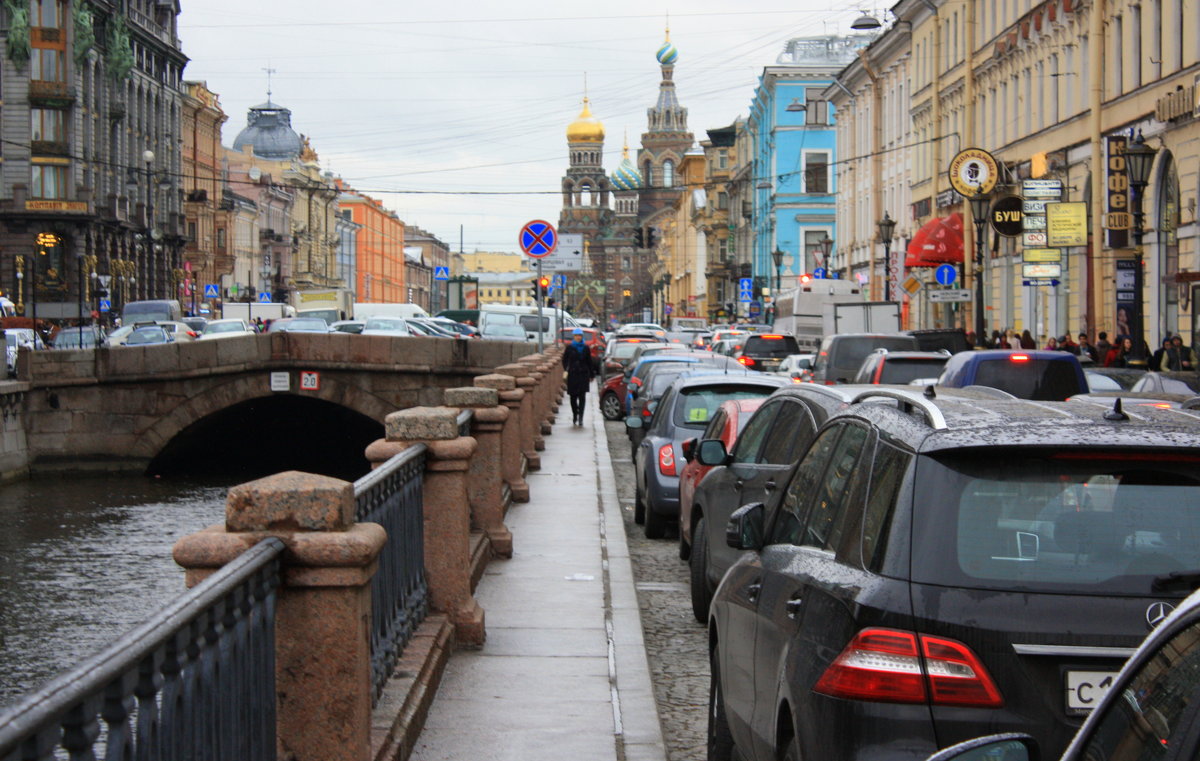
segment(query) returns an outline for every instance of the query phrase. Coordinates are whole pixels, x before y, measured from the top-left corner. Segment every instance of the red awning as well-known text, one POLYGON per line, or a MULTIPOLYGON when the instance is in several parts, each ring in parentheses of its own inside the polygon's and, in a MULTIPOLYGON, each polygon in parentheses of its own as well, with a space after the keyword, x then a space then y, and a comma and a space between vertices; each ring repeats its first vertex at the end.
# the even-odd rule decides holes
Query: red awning
POLYGON ((961 264, 963 260, 963 223, 961 213, 955 212, 948 216, 932 219, 920 228, 909 243, 905 263, 906 268, 935 267, 944 263, 961 264))

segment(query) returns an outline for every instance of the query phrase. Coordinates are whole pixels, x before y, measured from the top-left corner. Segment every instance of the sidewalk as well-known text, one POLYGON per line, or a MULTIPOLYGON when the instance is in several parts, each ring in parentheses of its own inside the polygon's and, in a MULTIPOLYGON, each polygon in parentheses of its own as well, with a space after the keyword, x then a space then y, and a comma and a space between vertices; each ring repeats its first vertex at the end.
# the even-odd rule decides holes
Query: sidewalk
POLYGON ((542 469, 528 474, 531 501, 513 506, 505 520, 515 541, 512 560, 492 560, 474 595, 486 613, 487 641, 481 650, 460 650, 452 655, 410 761, 462 761, 485 758, 500 761, 560 761, 565 758, 623 761, 665 761, 666 753, 649 673, 631 567, 603 423, 592 393, 583 427, 572 427, 566 397, 542 455, 542 469))

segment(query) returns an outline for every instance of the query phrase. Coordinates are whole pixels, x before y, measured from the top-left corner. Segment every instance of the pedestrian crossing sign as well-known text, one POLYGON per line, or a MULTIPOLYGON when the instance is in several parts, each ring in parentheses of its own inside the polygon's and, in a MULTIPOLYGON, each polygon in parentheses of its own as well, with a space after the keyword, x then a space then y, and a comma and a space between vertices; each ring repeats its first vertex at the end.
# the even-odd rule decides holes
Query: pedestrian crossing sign
POLYGON ((434 268, 434 280, 439 281, 444 281, 449 280, 449 268, 445 266, 439 266, 434 268))
POLYGON ((272 303, 271 294, 268 292, 264 291, 260 293, 258 299, 259 303, 272 303))
POLYGON ((219 298, 219 292, 217 284, 206 284, 204 288, 204 298, 219 298))

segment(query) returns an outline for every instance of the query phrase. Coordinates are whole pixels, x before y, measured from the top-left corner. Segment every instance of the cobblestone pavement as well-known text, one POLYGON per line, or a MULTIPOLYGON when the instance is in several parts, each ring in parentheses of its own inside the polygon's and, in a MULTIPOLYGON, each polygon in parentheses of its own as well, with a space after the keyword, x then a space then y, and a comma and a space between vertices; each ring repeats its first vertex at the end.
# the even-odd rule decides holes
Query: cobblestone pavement
POLYGON ((671 533, 668 539, 650 540, 645 537, 642 528, 634 523, 634 474, 629 456, 630 448, 623 422, 605 422, 636 585, 647 652, 669 761, 702 761, 705 757, 706 714, 709 683, 706 629, 696 621, 691 610, 687 565, 679 559, 677 534, 671 533))

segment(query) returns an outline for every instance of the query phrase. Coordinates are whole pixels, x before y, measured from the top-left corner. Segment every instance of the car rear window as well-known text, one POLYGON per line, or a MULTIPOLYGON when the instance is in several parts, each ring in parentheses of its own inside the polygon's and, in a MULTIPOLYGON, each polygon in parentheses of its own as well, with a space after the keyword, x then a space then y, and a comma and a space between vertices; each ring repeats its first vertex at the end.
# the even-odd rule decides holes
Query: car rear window
POLYGON ((852 378, 866 357, 877 349, 882 348, 891 351, 916 351, 916 340, 908 336, 839 336, 831 344, 826 375, 827 379, 852 378))
POLYGON ((703 429, 723 402, 731 400, 763 398, 769 395, 774 389, 760 386, 751 387, 731 385, 711 386, 682 389, 676 398, 674 409, 674 424, 678 426, 703 429))
POLYGON ((912 494, 913 578, 918 582, 962 587, 1088 594, 1150 595, 1155 576, 1200 568, 1200 452, 1168 454, 1068 450, 1017 452, 989 449, 985 454, 918 457, 912 494))
POLYGON ((879 380, 880 384, 907 384, 912 381, 921 378, 935 378, 940 375, 947 358, 939 359, 893 359, 885 358, 879 380))
POLYGON ((744 345, 743 354, 759 357, 783 358, 800 352, 795 338, 789 335, 752 335, 747 337, 744 345))
POLYGON ((1033 359, 1018 362, 1005 358, 981 361, 976 371, 975 384, 997 388, 1008 392, 1019 398, 1044 401, 1062 401, 1075 394, 1088 392, 1087 388, 1081 386, 1074 362, 1067 360, 1033 359))

